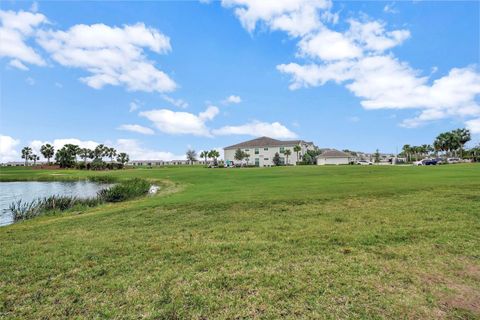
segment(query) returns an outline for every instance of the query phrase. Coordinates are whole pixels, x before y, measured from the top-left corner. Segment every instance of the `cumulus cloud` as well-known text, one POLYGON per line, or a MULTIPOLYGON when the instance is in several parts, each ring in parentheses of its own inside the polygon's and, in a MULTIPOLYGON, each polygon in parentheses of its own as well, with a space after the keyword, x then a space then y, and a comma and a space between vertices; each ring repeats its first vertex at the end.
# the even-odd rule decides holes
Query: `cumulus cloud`
POLYGON ((236 95, 230 95, 225 99, 223 100, 223 104, 238 104, 242 102, 242 100, 240 96, 236 95))
POLYGON ((254 31, 257 25, 261 23, 272 30, 283 30, 289 35, 298 39, 297 57, 308 59, 306 63, 287 63, 278 65, 277 70, 291 77, 290 89, 294 90, 299 88, 321 86, 328 82, 333 82, 343 85, 361 100, 361 105, 366 109, 415 109, 420 111, 416 117, 404 120, 401 125, 405 127, 416 127, 431 121, 453 117, 458 117, 466 119, 477 118, 480 113, 480 108, 477 98, 480 93, 480 74, 477 66, 473 66, 451 69, 446 75, 432 80, 432 75, 424 76, 420 70, 415 70, 407 63, 396 58, 390 50, 400 45, 411 36, 410 31, 405 29, 389 30, 384 22, 370 19, 364 16, 360 19, 350 19, 346 21, 348 27, 343 30, 335 30, 329 25, 328 19, 321 19, 327 13, 331 13, 331 4, 320 5, 314 1, 265 1, 252 3, 247 0, 223 0, 224 6, 235 8, 235 13, 245 28, 250 32, 254 31), (315 17, 309 27, 300 32, 297 26, 285 24, 279 27, 278 20, 285 16, 293 17, 310 10, 314 10, 309 17, 315 17))
POLYGON ((140 112, 140 116, 144 117, 152 121, 156 128, 162 132, 170 134, 192 134, 198 136, 211 136, 210 129, 206 126, 206 122, 211 120, 219 113, 219 109, 214 106, 209 106, 205 111, 201 112, 197 115, 186 112, 177 112, 167 109, 156 109, 148 111, 140 112))
POLYGON ((10 136, 4 135, 0 135, 0 162, 5 162, 18 160, 20 157, 20 155, 16 148, 19 144, 20 141, 15 139, 10 136))
POLYGON ((297 137, 297 135, 279 122, 268 123, 266 122, 254 121, 243 125, 235 126, 225 126, 218 129, 212 130, 213 134, 218 135, 239 135, 262 136, 266 136, 274 138, 293 138, 297 137))
POLYGON ((127 131, 134 132, 147 135, 153 135, 154 133, 154 131, 150 128, 146 127, 136 124, 125 124, 118 127, 119 130, 123 130, 127 131))
POLYGON ((472 134, 479 134, 480 136, 480 118, 476 118, 478 119, 474 119, 466 121, 466 125, 469 130, 470 130, 472 134))
POLYGON ((30 46, 27 43, 28 39, 34 35, 35 29, 39 26, 48 22, 46 17, 42 14, 22 11, 17 12, 0 10, 0 44, 0 57, 5 57, 12 58, 11 65, 20 69, 25 70, 25 63, 42 66, 46 64, 42 57, 30 46))
POLYGON ((85 69, 90 75, 80 79, 92 88, 99 89, 106 85, 123 86, 132 91, 159 92, 168 92, 176 89, 176 84, 167 74, 160 70, 146 57, 145 48, 157 54, 167 54, 171 49, 169 38, 156 29, 147 27, 142 22, 134 25, 125 25, 121 27, 113 27, 102 24, 85 25, 83 24, 75 25, 66 31, 44 30, 39 31, 37 35, 37 41, 45 50, 51 54, 52 59, 64 66, 85 69))
POLYGON ((185 101, 181 99, 176 99, 164 94, 163 93, 162 97, 164 100, 170 103, 175 106, 183 109, 188 107, 188 103, 185 101))
POLYGON ((131 139, 118 139, 115 145, 116 149, 122 152, 129 154, 130 160, 162 160, 166 161, 177 160, 184 160, 186 155, 177 155, 171 152, 154 150, 143 147, 137 140, 131 139))
POLYGON ((250 32, 253 32, 259 23, 263 22, 267 27, 273 30, 279 30, 288 32, 291 36, 297 36, 306 34, 311 31, 317 29, 321 23, 322 15, 319 15, 318 10, 325 10, 330 8, 332 4, 330 0, 291 0, 287 1, 269 0, 257 1, 259 0, 222 0, 223 7, 232 7, 242 26, 250 32))

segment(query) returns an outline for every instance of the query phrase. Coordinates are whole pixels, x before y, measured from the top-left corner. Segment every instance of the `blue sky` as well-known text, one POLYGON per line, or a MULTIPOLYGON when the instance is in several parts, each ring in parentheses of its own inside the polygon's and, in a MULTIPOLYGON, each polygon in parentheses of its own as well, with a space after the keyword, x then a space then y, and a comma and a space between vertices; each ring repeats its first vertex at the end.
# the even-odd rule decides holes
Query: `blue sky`
POLYGON ((98 143, 107 143, 131 154, 132 158, 180 158, 188 147, 198 150, 218 148, 258 136, 266 135, 281 139, 298 138, 315 142, 318 146, 367 151, 394 152, 404 144, 429 144, 439 132, 465 126, 472 130, 475 142, 480 141, 480 33, 480 5, 478 1, 462 2, 429 1, 399 2, 343 2, 291 0, 282 2, 274 1, 225 0, 221 2, 14 2, 2 2, 0 37, 3 44, 0 48, 1 89, 0 112, 0 161, 18 160, 21 147, 29 144, 35 149, 44 142, 54 143, 58 147, 68 141, 91 147, 98 143))

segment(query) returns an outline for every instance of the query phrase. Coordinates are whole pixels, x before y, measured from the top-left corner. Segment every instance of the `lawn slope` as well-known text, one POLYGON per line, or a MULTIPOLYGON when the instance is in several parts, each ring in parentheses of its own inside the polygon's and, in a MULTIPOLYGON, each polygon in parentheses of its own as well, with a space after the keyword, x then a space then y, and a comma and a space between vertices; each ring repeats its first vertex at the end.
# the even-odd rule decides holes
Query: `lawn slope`
POLYGON ((113 205, 106 205, 81 212, 71 212, 61 216, 47 216, 0 229, 0 318, 146 318, 150 319, 315 318, 327 319, 458 318, 480 318, 480 165, 450 165, 433 167, 389 167, 373 166, 256 168, 246 169, 207 169, 200 167, 183 167, 129 170, 97 173, 68 170, 49 171, 20 168, 0 168, 0 181, 24 180, 83 179, 93 175, 111 175, 119 179, 138 177, 163 181, 164 190, 159 195, 113 205))

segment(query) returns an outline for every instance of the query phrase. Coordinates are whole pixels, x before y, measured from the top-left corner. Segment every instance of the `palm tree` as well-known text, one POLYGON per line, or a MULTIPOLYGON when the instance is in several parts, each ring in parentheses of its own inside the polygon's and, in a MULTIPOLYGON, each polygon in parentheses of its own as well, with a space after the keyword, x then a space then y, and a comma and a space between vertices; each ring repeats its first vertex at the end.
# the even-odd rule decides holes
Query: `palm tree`
POLYGON ((102 144, 98 144, 93 151, 94 160, 95 159, 99 159, 101 160, 104 155, 105 157, 105 153, 106 147, 102 144))
POLYGON ((108 148, 109 147, 105 148, 105 156, 109 157, 111 161, 112 164, 113 162, 114 157, 117 155, 117 151, 113 148, 114 147, 108 148))
POLYGON ((196 160, 197 154, 195 150, 191 149, 189 149, 188 151, 187 149, 186 156, 187 160, 189 161, 192 166, 193 164, 196 160))
POLYGON ((24 147, 21 152, 22 154, 21 158, 24 159, 25 159, 25 166, 28 166, 28 160, 29 160, 32 153, 32 149, 29 147, 24 147))
POLYGON ((293 151, 296 152, 297 158, 297 162, 299 162, 299 152, 301 151, 301 147, 300 145, 296 145, 293 147, 293 151))
POLYGON ((291 151, 290 149, 286 149, 284 153, 286 157, 286 163, 288 166, 289 162, 288 160, 290 155, 291 155, 291 151))
POLYGON ((40 151, 43 156, 47 159, 47 164, 50 165, 50 160, 54 155, 54 148, 53 146, 49 144, 44 144, 46 145, 42 145, 40 151))
POLYGON ((460 150, 461 156, 463 159, 463 155, 464 145, 471 140, 471 135, 470 130, 463 128, 465 129, 458 129, 453 131, 453 132, 457 137, 458 141, 460 145, 460 150))
POLYGON ((410 156, 412 149, 410 145, 407 144, 402 147, 402 150, 405 155, 407 159, 407 162, 410 162, 410 156))
POLYGON ((207 161, 209 153, 208 151, 202 151, 200 154, 200 158, 204 158, 205 160, 205 166, 207 166, 207 161))
POLYGON ((80 158, 84 160, 84 165, 86 166, 87 159, 93 157, 93 151, 91 149, 85 148, 81 148, 80 150, 79 148, 78 156, 79 154, 80 158))
POLYGON ((126 163, 130 162, 129 161, 129 157, 128 154, 127 154, 123 152, 117 155, 117 162, 121 163, 123 167, 126 163))
POLYGON ((216 150, 214 149, 208 152, 208 156, 209 158, 213 158, 214 160, 214 165, 217 165, 217 158, 220 157, 220 153, 216 150))
POLYGON ((29 159, 33 161, 34 162, 33 165, 36 166, 36 161, 40 159, 40 157, 38 155, 34 154, 33 154, 29 156, 29 159))

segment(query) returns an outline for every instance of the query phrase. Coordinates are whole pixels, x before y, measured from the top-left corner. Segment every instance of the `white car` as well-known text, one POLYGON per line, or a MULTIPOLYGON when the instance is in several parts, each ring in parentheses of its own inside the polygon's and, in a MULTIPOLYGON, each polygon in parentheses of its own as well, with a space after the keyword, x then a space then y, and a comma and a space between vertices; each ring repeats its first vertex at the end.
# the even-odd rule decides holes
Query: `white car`
POLYGON ((460 163, 462 161, 458 158, 448 158, 447 161, 447 163, 452 164, 456 163, 460 163))
POLYGON ((359 160, 355 163, 358 165, 372 165, 374 164, 370 161, 364 160, 359 160))

